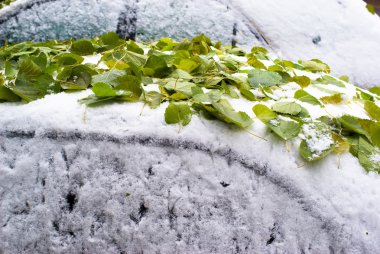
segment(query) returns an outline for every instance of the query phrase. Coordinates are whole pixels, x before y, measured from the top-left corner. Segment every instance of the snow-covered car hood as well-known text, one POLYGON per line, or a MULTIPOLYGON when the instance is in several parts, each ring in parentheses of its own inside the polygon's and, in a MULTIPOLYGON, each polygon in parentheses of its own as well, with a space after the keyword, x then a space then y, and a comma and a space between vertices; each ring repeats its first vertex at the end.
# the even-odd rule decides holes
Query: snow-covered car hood
POLYGON ((380 203, 379 174, 366 173, 355 158, 348 153, 341 156, 339 170, 337 156, 331 156, 317 163, 304 165, 295 151, 270 136, 259 121, 254 122, 254 131, 269 140, 258 139, 239 129, 195 116, 189 125, 179 131, 178 126, 166 125, 163 118, 165 104, 154 110, 145 107, 141 115, 142 103, 112 104, 105 107, 86 108, 76 102, 90 92, 89 91, 51 95, 25 105, 1 104, 0 179, 0 209, 2 227, 0 231, 0 249, 6 252, 22 252, 23 247, 31 251, 69 253, 81 250, 94 253, 138 252, 142 250, 166 252, 219 253, 240 250, 245 253, 272 253, 280 250, 291 253, 321 253, 329 251, 353 253, 375 253, 379 251, 380 219, 378 214, 380 203))

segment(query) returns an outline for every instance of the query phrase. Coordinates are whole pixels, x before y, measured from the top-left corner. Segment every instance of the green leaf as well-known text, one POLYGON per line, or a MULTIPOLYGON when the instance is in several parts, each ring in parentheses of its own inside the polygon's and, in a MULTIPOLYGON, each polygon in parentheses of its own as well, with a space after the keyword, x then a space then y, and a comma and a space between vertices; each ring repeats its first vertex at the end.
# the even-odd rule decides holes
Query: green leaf
POLYGON ((305 102, 314 105, 321 105, 321 104, 318 99, 317 99, 308 93, 304 90, 300 89, 302 90, 297 90, 294 95, 294 99, 295 98, 303 102, 305 102))
POLYGON ((294 102, 277 102, 279 103, 275 103, 272 107, 273 111, 284 114, 297 115, 302 111, 302 107, 298 104, 294 102))
POLYGON ((73 43, 71 47, 71 52, 72 52, 79 55, 84 55, 84 56, 88 55, 92 55, 95 51, 95 49, 93 45, 89 40, 82 39, 74 42, 73 43))
POLYGON ((252 54, 262 54, 266 55, 270 52, 265 48, 257 46, 256 46, 252 48, 251 51, 252 54))
POLYGON ((83 62, 84 58, 76 54, 72 53, 64 53, 57 56, 56 59, 59 65, 74 65, 79 64, 83 62))
POLYGON ((170 81, 164 86, 166 90, 179 92, 187 96, 188 97, 192 97, 193 95, 193 89, 198 87, 197 85, 191 82, 174 80, 175 81, 170 81))
POLYGON ((368 90, 372 93, 380 96, 380 87, 373 87, 368 90))
POLYGON ((374 119, 378 121, 380 121, 380 108, 376 103, 369 101, 365 101, 364 106, 365 109, 369 115, 370 116, 374 119))
POLYGON ((282 78, 282 76, 275 72, 265 71, 254 69, 249 71, 248 75, 248 79, 249 83, 252 87, 265 86, 270 86, 277 85, 281 84, 282 78))
POLYGON ((189 74, 189 73, 185 71, 180 69, 177 69, 173 71, 169 76, 169 78, 182 79, 184 79, 189 80, 193 78, 193 76, 189 74))
POLYGON ((143 55, 144 54, 144 50, 137 45, 133 40, 129 40, 128 45, 127 43, 127 48, 128 50, 136 53, 139 54, 143 55))
POLYGON ((92 76, 92 84, 101 83, 105 83, 114 87, 120 83, 116 79, 120 77, 126 75, 126 72, 121 70, 115 69, 111 69, 113 70, 108 71, 92 76))
POLYGON ((240 63, 234 59, 230 57, 223 57, 221 63, 230 70, 233 71, 237 71, 239 68, 240 63))
POLYGON ((45 54, 41 53, 41 54, 34 56, 35 55, 31 56, 30 57, 30 58, 34 63, 38 65, 42 72, 46 69, 48 62, 47 56, 45 54))
POLYGON ((198 61, 194 58, 190 58, 192 59, 181 59, 178 65, 177 63, 176 66, 177 68, 187 72, 190 73, 191 73, 197 69, 200 65, 201 63, 198 59, 198 61))
POLYGON ((28 81, 36 80, 42 73, 42 71, 40 67, 33 61, 29 58, 27 58, 27 59, 20 62, 20 65, 17 77, 17 79, 28 81))
POLYGON ((313 60, 304 61, 300 61, 305 70, 312 72, 321 72, 330 73, 330 68, 328 65, 317 59, 311 59, 313 60))
POLYGON ((342 136, 333 132, 332 135, 333 141, 334 139, 335 145, 334 152, 337 154, 343 154, 349 151, 350 147, 350 144, 348 140, 342 136))
POLYGON ((212 42, 211 41, 208 37, 203 34, 202 34, 195 37, 191 40, 191 43, 192 47, 191 47, 193 55, 194 54, 201 54, 205 55, 209 53, 210 51, 210 46, 212 46, 212 42))
POLYGON ((247 63, 253 67, 259 69, 265 69, 263 70, 267 69, 265 65, 259 60, 254 56, 252 55, 248 55, 247 63))
POLYGON ((311 81, 307 76, 295 76, 289 80, 292 81, 296 83, 301 87, 304 88, 310 85, 311 81))
POLYGON ((348 83, 350 79, 349 78, 347 75, 343 75, 339 77, 339 79, 344 81, 348 83))
POLYGON ((218 88, 220 88, 220 84, 224 79, 224 77, 211 77, 213 78, 208 78, 204 80, 205 86, 207 88, 213 89, 218 88))
POLYGON ((236 125, 242 128, 245 128, 249 126, 253 123, 252 119, 244 112, 238 112, 234 110, 227 100, 223 99, 222 99, 217 102, 212 103, 212 107, 206 105, 206 109, 213 115, 217 118, 227 123, 235 124, 236 125))
POLYGON ((110 32, 101 36, 100 38, 104 45, 109 46, 110 46, 110 48, 116 47, 124 43, 124 40, 120 39, 120 37, 114 32, 110 32))
POLYGON ((51 76, 47 75, 48 74, 43 74, 38 77, 35 81, 31 81, 23 79, 17 79, 15 83, 15 86, 11 86, 9 87, 13 92, 24 100, 28 102, 41 98, 50 93, 48 91, 50 87, 54 82, 54 81, 51 76))
POLYGON ((88 106, 98 106, 106 103, 112 101, 114 101, 117 97, 114 96, 110 97, 98 97, 94 95, 91 95, 87 97, 79 100, 79 103, 84 104, 88 106))
MULTIPOLYGON (((52 86, 54 87, 54 81, 50 75, 43 73, 39 65, 38 65, 32 60, 28 57, 20 61, 20 65, 16 80, 14 84, 7 87, 15 94, 20 97, 24 100, 28 102, 44 97, 46 94, 51 93, 49 88, 52 86)), ((54 92, 54 90, 51 91, 54 92)))
POLYGON ((211 90, 210 92, 206 93, 199 93, 193 96, 194 101, 200 103, 206 103, 211 104, 217 102, 221 99, 222 93, 221 91, 217 90, 211 90))
POLYGON ((18 67, 17 63, 12 61, 13 62, 5 61, 5 68, 4 73, 6 77, 12 78, 17 76, 18 71, 18 67))
POLYGON ((169 68, 166 62, 163 57, 154 55, 151 55, 144 66, 143 70, 145 75, 159 78, 167 77, 171 70, 171 68, 169 68))
POLYGON ((173 41, 171 38, 162 38, 156 43, 156 47, 157 47, 162 51, 166 51, 173 50, 173 49, 178 43, 173 41))
POLYGON ((304 68, 300 65, 296 63, 292 62, 288 60, 281 60, 277 59, 273 61, 278 65, 282 66, 283 68, 287 70, 291 70, 295 68, 299 69, 303 69, 304 68))
MULTIPOLYGON (((85 89, 91 84, 92 76, 93 75, 97 73, 94 70, 89 67, 85 65, 78 65, 76 66, 68 66, 64 67, 62 71, 57 75, 57 80, 61 81, 61 86, 63 89, 70 90, 81 90, 85 89)), ((96 83, 100 83, 103 81, 99 81, 96 83)), ((102 82, 105 83, 107 82, 102 82)))
POLYGON ((374 100, 374 96, 367 91, 363 89, 357 87, 356 89, 357 93, 356 97, 359 99, 363 100, 367 100, 372 101, 374 100))
POLYGON ((12 102, 19 101, 20 99, 20 97, 19 97, 13 93, 10 89, 4 86, 4 82, 1 76, 0 77, 0 101, 5 101, 12 102))
POLYGON ((146 62, 147 61, 147 57, 144 55, 139 54, 131 51, 126 50, 121 54, 123 54, 123 58, 122 58, 128 65, 132 65, 138 67, 142 67, 146 62))
POLYGON ((342 102, 343 101, 342 94, 340 93, 336 93, 336 94, 329 96, 325 96, 320 98, 321 101, 326 104, 338 104, 342 102))
POLYGON ((302 157, 309 162, 319 160, 327 156, 330 152, 334 150, 335 146, 334 147, 335 142, 332 135, 330 128, 328 125, 322 122, 314 122, 303 125, 303 130, 304 138, 300 144, 300 148, 299 150, 302 157))
POLYGON ((95 83, 92 88, 92 90, 97 97, 107 97, 116 96, 117 94, 109 84, 103 83, 95 83))
POLYGON ((370 134, 372 143, 376 146, 380 148, 380 122, 375 122, 377 123, 373 123, 370 128, 370 134))
POLYGON ((334 95, 338 93, 335 89, 325 85, 317 83, 314 83, 314 88, 316 88, 323 92, 324 92, 330 95, 334 95))
POLYGON ((165 119, 166 123, 170 124, 174 124, 178 123, 182 126, 185 126, 190 123, 192 115, 191 109, 190 108, 187 103, 175 103, 171 102, 168 106, 165 111, 165 119))
POLYGON ((254 47, 251 49, 251 53, 247 55, 248 58, 252 58, 252 57, 263 60, 268 60, 267 54, 269 53, 268 50, 262 47, 254 47))
POLYGON ((272 65, 267 68, 268 71, 272 71, 280 73, 280 72, 284 72, 284 68, 280 65, 272 65))
POLYGON ((261 104, 256 104, 252 109, 256 116, 257 117, 264 123, 266 124, 271 120, 276 119, 278 115, 266 106, 261 104))
POLYGON ((286 83, 290 82, 292 78, 288 72, 284 71, 277 71, 277 72, 282 78, 282 83, 286 83))
MULTIPOLYGON (((118 85, 116 86, 115 87, 116 90, 120 90, 127 91, 131 92, 130 97, 128 100, 138 100, 142 94, 143 92, 142 85, 141 87, 141 82, 136 76, 130 75, 124 75, 126 76, 121 76, 117 78, 117 81, 118 85)), ((125 98, 126 100, 128 99, 126 98, 125 98)))
POLYGON ((358 157, 359 149, 359 135, 354 135, 350 136, 347 136, 347 140, 350 146, 349 152, 353 155, 353 156, 358 157))
POLYGON ((359 138, 358 147, 358 158, 360 163, 368 173, 370 171, 376 171, 374 172, 380 173, 380 150, 371 145, 365 138, 361 137, 359 138))
POLYGON ((374 6, 368 3, 366 5, 367 10, 372 14, 375 15, 376 12, 374 6))
POLYGON ((365 136, 369 139, 371 138, 369 133, 370 127, 373 123, 374 122, 366 119, 362 119, 349 115, 344 115, 339 118, 337 118, 337 122, 341 125, 344 130, 355 133, 360 134, 365 136))
POLYGON ((254 94, 249 90, 244 88, 240 88, 240 92, 242 96, 246 99, 250 101, 256 101, 256 98, 254 94))
POLYGON ((222 82, 221 88, 226 92, 224 93, 232 98, 236 98, 235 99, 239 98, 239 97, 235 90, 234 91, 234 87, 226 84, 224 80, 222 82))
POLYGON ((258 118, 265 124, 275 133, 281 138, 285 140, 288 140, 297 136, 300 132, 300 128, 302 124, 290 118, 278 116, 278 115, 266 106, 261 104, 258 104, 253 107, 253 111, 258 118))
POLYGON ((152 108, 156 108, 160 105, 163 96, 159 93, 155 91, 151 91, 144 93, 144 98, 146 103, 152 108))
POLYGON ((302 124, 290 118, 286 118, 279 116, 277 118, 272 120, 267 123, 267 126, 280 137, 285 140, 288 140, 298 136, 302 124))
POLYGON ((323 84, 330 85, 334 85, 340 87, 346 87, 344 83, 341 81, 329 75, 325 75, 321 77, 316 80, 316 82, 323 84))
POLYGON ((269 98, 270 99, 275 100, 275 101, 279 99, 278 97, 274 95, 272 89, 269 87, 261 87, 260 91, 261 89, 261 91, 264 95, 264 96, 269 98))

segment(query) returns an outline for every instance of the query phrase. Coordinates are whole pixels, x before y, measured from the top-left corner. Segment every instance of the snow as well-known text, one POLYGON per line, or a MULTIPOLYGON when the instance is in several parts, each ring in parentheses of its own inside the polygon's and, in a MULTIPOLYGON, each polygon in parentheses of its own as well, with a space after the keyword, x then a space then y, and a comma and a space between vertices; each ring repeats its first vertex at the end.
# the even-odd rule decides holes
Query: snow
POLYGON ((373 163, 379 163, 380 165, 380 155, 376 154, 374 156, 373 154, 370 158, 373 163))
POLYGON ((279 119, 285 121, 298 123, 298 122, 289 117, 284 116, 280 115, 278 115, 277 119, 279 119))
MULTIPOLYGON (((283 249, 291 253, 324 253, 330 251, 352 253, 379 253, 378 237, 380 233, 380 202, 379 175, 365 172, 356 159, 348 153, 341 156, 338 170, 338 157, 331 155, 317 163, 305 164, 297 154, 296 148, 299 141, 290 141, 288 147, 270 134, 262 123, 256 120, 249 131, 264 137, 267 141, 255 137, 246 132, 220 122, 206 120, 195 115, 189 125, 178 131, 178 126, 164 124, 165 103, 155 110, 145 107, 140 116, 143 103, 114 103, 104 107, 86 108, 76 101, 92 92, 84 91, 77 93, 63 93, 52 95, 25 105, 6 103, 0 104, 0 126, 0 215, 0 251, 7 253, 22 253, 25 247, 31 252, 74 253, 80 249, 88 253, 152 252, 171 253, 221 253, 242 251, 249 253, 272 253, 283 249)), ((252 102, 233 101, 241 103, 241 107, 253 118, 252 102)))
POLYGON ((205 33, 215 41, 219 40, 228 44, 235 39, 239 46, 249 50, 254 45, 264 46, 282 58, 294 60, 318 58, 329 64, 335 75, 348 75, 352 82, 364 87, 374 86, 380 84, 380 76, 377 69, 380 59, 380 16, 369 14, 362 0, 322 0, 310 1, 288 0, 281 1, 271 0, 266 1, 254 0, 221 0, 203 1, 199 0, 171 1, 143 0, 137 2, 126 0, 107 1, 103 0, 72 0, 68 1, 58 0, 53 1, 39 0, 18 0, 0 11, 0 16, 7 21, 0 21, 0 40, 18 41, 23 40, 39 40, 90 37, 109 31, 116 31, 119 16, 127 7, 136 8, 137 19, 135 22, 137 38, 141 40, 152 40, 167 36, 176 39, 195 36, 200 33, 205 33), (39 3, 27 8, 25 7, 32 2, 39 3), (236 35, 233 35, 234 26, 236 31, 236 35), (23 11, 17 14, 18 9, 23 11))
POLYGON ((282 1, 270 0, 266 1, 238 0, 232 0, 232 6, 243 16, 258 27, 270 45, 272 49, 284 58, 294 60, 318 58, 329 64, 335 75, 348 75, 352 81, 366 87, 380 84, 380 78, 378 70, 380 55, 380 16, 370 14, 365 7, 365 2, 360 0, 328 0, 306 1, 290 0, 282 1), (313 43, 313 39, 319 36, 322 40, 318 43, 313 43))
MULTIPOLYGON (((254 124, 246 131, 215 121, 210 121, 195 115, 189 125, 180 129, 175 125, 167 125, 164 120, 165 103, 153 110, 141 103, 114 103, 103 107, 87 108, 76 101, 92 93, 88 91, 51 95, 28 104, 1 103, 0 111, 0 253, 75 253, 80 250, 86 253, 234 253, 279 253, 379 253, 380 217, 380 199, 379 174, 365 172, 356 158, 347 152, 339 158, 332 154, 322 161, 306 164, 296 151, 301 139, 297 138, 286 143, 280 141, 253 115, 252 108, 256 103, 242 99, 229 99, 236 110, 243 111, 254 119, 254 124)), ((275 53, 295 60, 318 57, 330 64, 337 74, 347 74, 360 84, 378 82, 380 77, 374 68, 378 65, 379 18, 367 13, 361 1, 313 1, 247 1, 240 0, 203 2, 198 0, 178 2, 140 0, 138 6, 137 36, 141 39, 151 39, 167 35, 178 39, 203 31, 212 31, 211 38, 230 42, 233 25, 238 22, 238 34, 234 37, 243 48, 260 43, 249 30, 258 28, 263 33, 275 53), (311 41, 318 34, 322 41, 315 46, 311 41)), ((0 26, 0 30, 12 39, 42 39, 92 35, 115 29, 123 1, 70 0, 36 5, 0 26), (60 27, 64 20, 70 29, 60 27), (61 10, 68 10, 74 5, 75 12, 61 10)), ((336 88, 332 91, 346 93, 345 105, 328 105, 324 108, 296 101, 308 110, 313 119, 325 115, 337 117, 347 113, 363 118, 369 118, 361 104, 353 100, 357 89, 345 82, 346 88, 336 88)), ((321 140, 312 138, 306 142, 313 151, 320 152, 331 144, 331 136, 321 140)), ((283 90, 273 90, 274 98, 291 98, 299 86, 292 82, 283 90)), ((304 89, 317 98, 331 95, 316 84, 304 89)), ((0 11, 0 16, 15 10, 29 1, 21 0, 0 11)), ((106 67, 98 55, 85 57, 85 63, 106 67)), ((304 125, 304 135, 313 137, 314 130, 304 125)), ((143 87, 148 91, 159 91, 154 83, 143 87)), ((298 75, 321 76, 296 70, 298 75)), ((270 100, 262 103, 270 106, 276 101, 270 100)), ((379 161, 378 156, 371 156, 373 162, 379 161)))
POLYGON ((270 124, 276 127, 279 126, 280 122, 276 119, 273 119, 269 121, 270 124))
POLYGON ((87 63, 91 64, 98 65, 99 62, 102 56, 101 54, 95 54, 97 55, 85 56, 84 55, 84 59, 82 63, 83 64, 87 64, 87 63))
POLYGON ((318 130, 314 124, 304 124, 302 127, 303 135, 304 135, 306 139, 305 140, 308 147, 313 154, 313 156, 317 157, 322 154, 323 151, 325 151, 331 147, 334 143, 330 133, 328 132, 324 132, 320 130, 318 130))

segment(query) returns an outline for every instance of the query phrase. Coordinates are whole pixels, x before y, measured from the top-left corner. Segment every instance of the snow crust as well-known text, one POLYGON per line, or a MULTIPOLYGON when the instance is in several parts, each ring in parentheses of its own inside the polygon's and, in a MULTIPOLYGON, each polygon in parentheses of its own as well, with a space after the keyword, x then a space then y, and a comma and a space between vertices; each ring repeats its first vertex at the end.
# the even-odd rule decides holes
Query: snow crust
MULTIPOLYGON (((323 253, 329 252, 362 253, 376 253, 380 251, 378 241, 380 233, 380 201, 379 175, 365 172, 356 159, 348 153, 341 156, 339 170, 337 157, 332 155, 315 164, 305 164, 296 153, 297 140, 287 145, 271 135, 258 119, 249 130, 269 140, 262 140, 232 126, 194 116, 190 124, 178 132, 178 126, 164 124, 165 103, 155 110, 145 107, 141 115, 142 103, 111 104, 104 107, 86 108, 76 101, 88 95, 90 90, 78 93, 51 95, 26 105, 0 104, 0 215, 0 252, 9 253, 45 252, 66 253, 138 253, 142 251, 149 253, 323 253)), ((253 112, 246 111, 254 119, 253 112)))

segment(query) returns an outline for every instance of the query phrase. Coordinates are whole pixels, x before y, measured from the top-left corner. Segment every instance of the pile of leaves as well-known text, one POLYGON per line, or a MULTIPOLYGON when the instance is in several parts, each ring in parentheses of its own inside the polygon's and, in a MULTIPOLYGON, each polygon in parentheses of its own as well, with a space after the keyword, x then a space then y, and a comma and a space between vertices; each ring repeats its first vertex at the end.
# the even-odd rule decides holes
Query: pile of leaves
POLYGON ((339 155, 348 151, 358 158, 361 165, 368 171, 380 172, 380 87, 374 87, 368 91, 350 84, 347 77, 336 78, 330 75, 330 67, 318 59, 294 62, 275 58, 265 48, 255 47, 248 53, 239 48, 225 47, 219 42, 213 43, 204 35, 180 42, 165 38, 149 43, 122 40, 114 33, 107 33, 100 37, 88 39, 43 42, 45 43, 25 42, 0 48, 0 101, 7 102, 23 101, 28 102, 42 98, 46 95, 69 91, 92 89, 93 95, 78 101, 88 106, 97 106, 112 102, 143 102, 153 108, 157 108, 162 103, 166 102, 165 121, 169 124, 178 124, 182 127, 190 123, 193 113, 209 119, 215 119, 247 130, 253 123, 254 118, 258 118, 272 132, 278 137, 286 141, 296 138, 302 139, 299 147, 300 155, 308 162, 318 161, 332 152, 339 155), (366 117, 362 118, 346 113, 338 115, 329 114, 325 108, 330 104, 341 105, 359 105, 366 113, 366 117), (236 111, 230 104, 235 100, 244 101, 249 107, 249 112, 236 111), (315 118, 310 110, 326 110, 327 114, 315 118), (324 96, 312 95, 309 89, 318 89, 324 96), (348 96, 348 92, 354 89, 354 96, 348 96))

